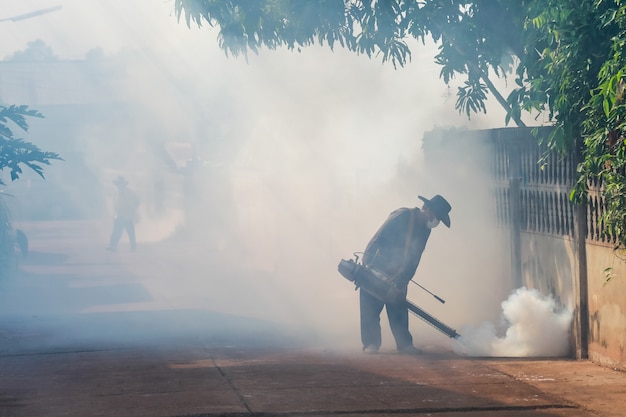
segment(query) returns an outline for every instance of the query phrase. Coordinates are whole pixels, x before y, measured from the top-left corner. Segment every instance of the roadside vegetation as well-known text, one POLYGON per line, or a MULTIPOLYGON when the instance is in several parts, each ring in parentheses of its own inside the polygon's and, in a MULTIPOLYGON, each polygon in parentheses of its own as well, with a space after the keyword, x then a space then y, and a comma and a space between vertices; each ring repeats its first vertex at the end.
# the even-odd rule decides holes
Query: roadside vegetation
POLYGON ((29 127, 27 117, 44 117, 41 113, 26 106, 11 105, 7 107, 0 105, 0 277, 6 277, 15 265, 15 249, 19 242, 18 233, 12 226, 11 219, 4 199, 11 198, 3 193, 3 187, 6 183, 4 177, 8 171, 10 181, 18 180, 24 168, 28 168, 44 178, 44 166, 49 165, 54 160, 62 160, 57 153, 43 151, 37 146, 21 138, 16 137, 14 133, 15 128, 27 134, 29 127))

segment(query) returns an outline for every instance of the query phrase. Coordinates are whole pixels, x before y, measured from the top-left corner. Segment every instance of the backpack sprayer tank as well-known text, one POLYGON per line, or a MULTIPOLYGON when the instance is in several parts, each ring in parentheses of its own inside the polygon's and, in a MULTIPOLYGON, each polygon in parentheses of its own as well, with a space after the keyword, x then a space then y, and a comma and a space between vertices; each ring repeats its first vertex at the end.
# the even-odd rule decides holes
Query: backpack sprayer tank
POLYGON ((338 266, 338 270, 342 276, 356 285, 356 287, 366 291, 384 303, 406 303, 407 308, 415 315, 451 338, 458 338, 459 334, 453 329, 446 325, 405 298, 402 291, 394 285, 393 280, 381 272, 374 269, 358 263, 358 256, 355 260, 348 260, 342 259, 338 266))
POLYGON ((374 269, 366 267, 358 263, 354 260, 344 260, 342 259, 339 264, 338 269, 343 276, 350 281, 354 282, 356 286, 361 288, 385 303, 400 303, 405 300, 403 293, 394 285, 392 280, 382 273, 374 269))

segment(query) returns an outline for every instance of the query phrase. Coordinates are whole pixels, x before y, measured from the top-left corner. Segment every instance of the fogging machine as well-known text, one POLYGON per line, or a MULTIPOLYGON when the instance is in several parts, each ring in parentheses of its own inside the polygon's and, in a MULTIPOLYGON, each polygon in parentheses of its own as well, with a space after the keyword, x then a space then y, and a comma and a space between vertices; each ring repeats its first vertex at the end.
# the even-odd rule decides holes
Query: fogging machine
POLYGON ((338 266, 338 270, 342 276, 356 285, 356 289, 361 288, 381 301, 385 303, 405 303, 410 312, 444 334, 455 339, 460 336, 456 331, 405 298, 402 291, 394 285, 393 280, 381 272, 373 268, 366 266, 359 262, 359 257, 355 255, 355 259, 346 260, 342 259, 338 266))

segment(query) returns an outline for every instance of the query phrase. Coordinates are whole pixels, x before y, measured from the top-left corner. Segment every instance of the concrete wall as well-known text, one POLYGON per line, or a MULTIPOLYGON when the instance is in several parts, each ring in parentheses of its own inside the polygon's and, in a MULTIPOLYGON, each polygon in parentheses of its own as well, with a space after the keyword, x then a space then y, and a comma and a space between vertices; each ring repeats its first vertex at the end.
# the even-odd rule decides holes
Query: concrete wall
POLYGON ((522 259, 522 278, 525 285, 539 290, 544 294, 551 294, 563 306, 573 310, 577 307, 577 293, 578 271, 575 242, 570 239, 559 238, 548 235, 542 235, 526 233, 521 233, 522 259))
POLYGON ((588 281, 590 326, 589 331, 589 358, 594 362, 611 367, 626 370, 626 262, 618 257, 611 247, 593 244, 587 244, 588 281), (613 268, 609 273, 610 278, 607 282, 607 268, 613 268))
POLYGON ((571 357, 581 357, 580 334, 579 335, 580 323, 579 313, 580 309, 578 285, 579 281, 577 252, 576 243, 573 239, 564 237, 555 237, 551 235, 528 233, 521 233, 522 282, 524 286, 539 290, 543 295, 552 295, 560 306, 572 312, 574 317, 570 344, 571 348, 570 353, 571 357))
MULTIPOLYGON (((598 364, 626 371, 626 262, 618 257, 611 246, 586 243, 589 303, 588 358, 598 364)), ((571 356, 581 357, 580 334, 580 319, 579 280, 576 241, 566 237, 561 238, 542 234, 522 233, 521 239, 522 257, 522 279, 525 286, 538 289, 542 294, 551 295, 563 306, 574 313, 574 320, 572 325, 571 356)))

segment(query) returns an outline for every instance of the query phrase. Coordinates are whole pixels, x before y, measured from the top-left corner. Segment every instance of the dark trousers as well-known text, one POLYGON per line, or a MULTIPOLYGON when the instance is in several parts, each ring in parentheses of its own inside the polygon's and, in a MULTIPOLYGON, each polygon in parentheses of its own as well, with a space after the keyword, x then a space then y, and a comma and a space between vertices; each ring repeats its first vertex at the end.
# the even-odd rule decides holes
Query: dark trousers
POLYGON ((380 315, 385 306, 392 333, 396 342, 397 349, 399 350, 412 345, 413 340, 408 328, 409 322, 408 313, 408 309, 405 304, 386 304, 381 301, 369 293, 361 289, 360 292, 360 308, 361 338, 363 347, 373 345, 380 349, 382 341, 381 336, 380 315))
POLYGON ((120 240, 123 232, 125 230, 129 238, 130 244, 130 248, 134 251, 136 247, 136 240, 134 222, 132 219, 128 219, 117 217, 114 221, 113 230, 110 238, 109 247, 110 250, 115 251, 120 240))

